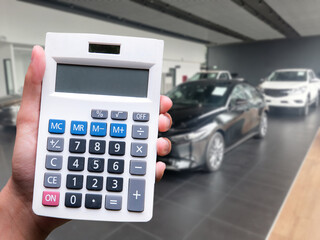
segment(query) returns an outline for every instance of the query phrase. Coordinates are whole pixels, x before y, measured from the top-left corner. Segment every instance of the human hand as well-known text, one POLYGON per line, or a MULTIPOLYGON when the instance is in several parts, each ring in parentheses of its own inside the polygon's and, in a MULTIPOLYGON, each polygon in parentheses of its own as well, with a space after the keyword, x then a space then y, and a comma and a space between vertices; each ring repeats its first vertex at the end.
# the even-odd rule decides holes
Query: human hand
MULTIPOLYGON (((45 69, 45 53, 41 47, 35 46, 32 52, 31 62, 26 75, 21 105, 17 120, 17 129, 16 138, 12 161, 12 175, 8 182, 0 194, 0 235, 6 239, 43 239, 54 229, 68 220, 43 217, 35 215, 32 210, 32 203, 35 163, 37 143, 38 126, 40 109, 41 85, 45 69)), ((160 103, 159 132, 167 131, 171 126, 171 118, 167 111, 171 108, 172 104, 171 100, 167 97, 161 96, 160 103)), ((157 149, 158 155, 163 156, 169 153, 171 149, 171 144, 169 140, 165 138, 159 138, 157 141, 157 149)), ((164 173, 165 167, 164 163, 158 162, 156 166, 156 180, 159 181, 164 173)))

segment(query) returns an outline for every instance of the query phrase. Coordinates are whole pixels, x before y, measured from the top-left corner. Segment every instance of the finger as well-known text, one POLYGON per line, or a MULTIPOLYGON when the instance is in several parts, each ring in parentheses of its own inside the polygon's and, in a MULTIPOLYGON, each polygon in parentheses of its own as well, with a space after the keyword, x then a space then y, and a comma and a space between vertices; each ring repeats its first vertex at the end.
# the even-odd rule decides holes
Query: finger
POLYGON ((165 169, 166 167, 165 163, 161 162, 157 162, 156 167, 156 181, 160 181, 164 174, 165 169))
POLYGON ((157 154, 160 156, 164 156, 168 154, 169 152, 170 154, 171 148, 171 141, 169 139, 165 138, 161 137, 163 138, 158 138, 157 141, 157 154))
POLYGON ((166 113, 171 108, 173 103, 172 102, 170 98, 166 96, 162 95, 161 94, 160 101, 160 113, 166 113))
POLYGON ((21 124, 27 124, 31 129, 29 130, 34 130, 33 128, 37 128, 37 124, 38 122, 40 105, 41 89, 41 85, 45 69, 45 55, 43 49, 39 46, 34 46, 32 53, 31 61, 26 74, 23 92, 21 105, 17 119, 17 128, 19 128, 21 124))
POLYGON ((159 115, 159 119, 158 128, 160 132, 164 132, 168 131, 171 127, 172 123, 172 119, 170 115, 171 114, 165 113, 159 115))

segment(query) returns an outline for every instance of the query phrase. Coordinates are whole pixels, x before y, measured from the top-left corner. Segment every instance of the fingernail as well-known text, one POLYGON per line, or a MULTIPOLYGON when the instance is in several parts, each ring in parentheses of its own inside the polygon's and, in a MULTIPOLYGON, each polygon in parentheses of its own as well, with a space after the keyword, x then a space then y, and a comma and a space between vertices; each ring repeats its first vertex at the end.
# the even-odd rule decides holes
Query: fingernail
POLYGON ((164 114, 160 114, 163 116, 165 123, 166 129, 169 129, 171 125, 171 119, 167 116, 164 114))

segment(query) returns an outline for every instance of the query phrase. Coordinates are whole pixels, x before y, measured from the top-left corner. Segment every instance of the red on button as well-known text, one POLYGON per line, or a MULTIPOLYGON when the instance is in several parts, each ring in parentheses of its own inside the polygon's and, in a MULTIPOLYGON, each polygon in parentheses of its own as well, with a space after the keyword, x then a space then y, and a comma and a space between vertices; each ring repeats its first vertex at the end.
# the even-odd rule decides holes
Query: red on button
POLYGON ((59 204, 59 199, 60 193, 58 192, 54 192, 44 191, 43 193, 42 204, 45 206, 58 206, 59 204))

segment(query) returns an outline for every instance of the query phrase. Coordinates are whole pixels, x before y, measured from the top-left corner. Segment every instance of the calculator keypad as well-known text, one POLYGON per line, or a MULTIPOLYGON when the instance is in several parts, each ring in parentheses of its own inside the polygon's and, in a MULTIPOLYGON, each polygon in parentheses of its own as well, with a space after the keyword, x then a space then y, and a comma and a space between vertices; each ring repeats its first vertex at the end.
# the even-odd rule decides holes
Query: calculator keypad
POLYGON ((66 192, 62 193, 64 198, 64 207, 71 208, 103 209, 106 211, 127 211, 140 212, 144 211, 145 187, 146 181, 144 177, 146 173, 147 165, 147 161, 148 145, 145 140, 149 138, 149 127, 147 123, 149 120, 149 113, 137 112, 132 113, 131 118, 136 124, 128 125, 127 121, 129 114, 125 111, 111 111, 111 119, 108 119, 108 110, 92 109, 91 114, 92 122, 73 120, 69 122, 62 119, 50 119, 48 129, 49 135, 47 139, 47 149, 48 153, 45 160, 45 167, 47 171, 44 175, 44 186, 48 191, 43 191, 42 202, 43 206, 59 206, 60 193, 59 190, 63 184, 66 188, 66 192), (64 177, 59 171, 66 166, 68 173, 64 177), (70 138, 64 137, 65 131, 69 129, 71 136, 70 138), (128 191, 123 191, 125 184, 128 188, 128 191), (127 200, 126 206, 124 207, 123 199, 127 200), (126 144, 129 150, 126 153, 126 144), (125 178, 122 174, 128 173, 125 178), (49 191, 50 189, 54 189, 55 191, 49 191))

